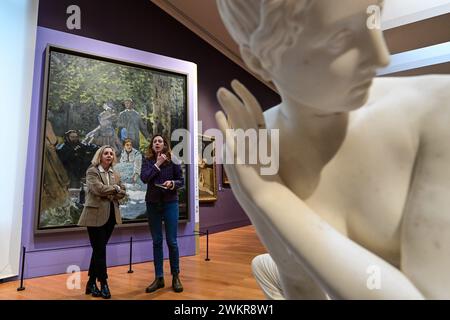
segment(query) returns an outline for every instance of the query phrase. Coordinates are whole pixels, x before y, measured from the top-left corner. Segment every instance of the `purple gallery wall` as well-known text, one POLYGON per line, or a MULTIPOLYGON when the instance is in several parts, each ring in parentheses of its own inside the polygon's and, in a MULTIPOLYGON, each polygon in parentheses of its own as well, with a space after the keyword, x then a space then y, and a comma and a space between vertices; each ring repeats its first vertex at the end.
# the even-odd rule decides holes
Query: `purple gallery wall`
MULTIPOLYGON (((129 1, 113 0, 40 0, 39 9, 38 25, 44 27, 141 50, 192 62, 197 64, 198 78, 198 117, 203 123, 203 130, 216 127, 214 115, 220 108, 216 99, 216 92, 219 87, 224 86, 228 87, 232 79, 239 79, 255 94, 264 109, 279 103, 279 96, 240 67, 227 58, 218 51, 155 5, 149 0, 133 0, 129 1), (66 26, 66 21, 69 15, 65 12, 70 5, 79 5, 81 12, 81 30, 69 30, 66 26)), ((215 232, 250 224, 249 220, 235 199, 229 188, 225 188, 218 192, 218 199, 215 203, 207 204, 200 204, 200 231, 206 231, 215 232)), ((217 180, 221 182, 221 165, 217 169, 217 180)))
MULTIPOLYGON (((25 274, 25 278, 67 272, 69 266, 77 266, 84 270, 88 268, 91 254, 87 233, 84 229, 67 230, 63 232, 43 233, 36 234, 34 230, 36 222, 36 198, 38 197, 39 167, 38 154, 43 150, 40 146, 42 121, 41 114, 42 97, 44 89, 44 69, 46 48, 48 44, 120 60, 162 68, 187 74, 188 84, 188 106, 192 109, 197 108, 196 64, 146 52, 46 28, 38 27, 37 31, 32 100, 27 157, 25 197, 23 218, 22 237, 22 243, 27 249, 25 274)), ((135 225, 118 228, 114 231, 108 247, 108 266, 128 264, 129 258, 129 239, 133 236, 133 262, 139 262, 152 260, 152 244, 147 226, 139 226, 135 225)), ((178 241, 181 256, 194 255, 196 250, 194 231, 195 225, 195 197, 193 192, 189 194, 189 220, 179 224, 179 237, 178 241)), ((194 126, 195 114, 188 112, 189 129, 194 126)), ((191 191, 194 187, 194 177, 190 174, 188 183, 191 191)), ((192 153, 189 167, 191 173, 194 169, 194 156, 192 153)), ((190 137, 194 140, 194 131, 190 137)), ((165 256, 167 257, 167 251, 165 247, 165 256)))

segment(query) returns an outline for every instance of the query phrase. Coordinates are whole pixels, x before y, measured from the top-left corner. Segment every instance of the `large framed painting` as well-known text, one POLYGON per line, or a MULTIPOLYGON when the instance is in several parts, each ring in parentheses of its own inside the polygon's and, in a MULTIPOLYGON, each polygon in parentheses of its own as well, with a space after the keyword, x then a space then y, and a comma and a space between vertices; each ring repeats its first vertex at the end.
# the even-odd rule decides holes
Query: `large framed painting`
MULTIPOLYGON (((140 177, 141 164, 149 144, 149 140, 154 133, 162 134, 170 140, 171 132, 178 128, 187 129, 187 75, 139 64, 135 64, 53 46, 48 46, 46 52, 45 74, 42 107, 41 165, 37 211, 36 230, 43 231, 75 228, 83 208, 86 193, 85 174, 97 149, 103 145, 112 145, 116 151, 117 161, 115 168, 120 174, 127 189, 127 196, 120 206, 124 225, 146 221, 145 212, 146 208, 145 201, 146 185, 141 182, 140 177)), ((186 183, 185 188, 180 188, 180 221, 188 220, 188 192, 186 183)), ((188 167, 182 164, 185 181, 187 181, 188 167)))
POLYGON ((198 137, 198 174, 199 202, 213 202, 217 200, 217 181, 216 177, 215 148, 215 137, 209 136, 199 134, 198 137))

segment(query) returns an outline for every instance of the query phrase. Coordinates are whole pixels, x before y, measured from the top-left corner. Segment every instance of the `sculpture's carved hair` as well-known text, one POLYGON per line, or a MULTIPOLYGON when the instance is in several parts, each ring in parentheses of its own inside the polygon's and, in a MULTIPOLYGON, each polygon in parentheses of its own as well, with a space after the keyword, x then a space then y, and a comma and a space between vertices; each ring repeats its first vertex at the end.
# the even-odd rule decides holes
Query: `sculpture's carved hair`
POLYGON ((315 0, 216 0, 222 20, 233 38, 238 44, 244 59, 243 51, 247 49, 255 56, 259 59, 262 67, 267 70, 279 64, 283 53, 286 49, 296 44, 299 35, 302 31, 304 27, 306 15, 311 5, 315 0))

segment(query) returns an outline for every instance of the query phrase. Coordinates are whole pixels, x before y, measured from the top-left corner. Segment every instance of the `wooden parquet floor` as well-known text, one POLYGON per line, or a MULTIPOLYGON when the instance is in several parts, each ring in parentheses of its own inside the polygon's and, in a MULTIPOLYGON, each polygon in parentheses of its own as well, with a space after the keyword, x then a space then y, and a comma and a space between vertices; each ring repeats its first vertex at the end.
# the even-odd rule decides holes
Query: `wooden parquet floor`
MULTIPOLYGON (((200 255, 180 258, 180 275, 184 288, 183 293, 174 293, 171 288, 171 279, 168 260, 164 261, 166 287, 149 294, 145 293, 145 289, 154 277, 152 261, 133 265, 134 274, 127 274, 128 266, 121 266, 108 268, 109 284, 113 299, 124 300, 176 300, 180 299, 189 300, 203 299, 207 300, 225 299, 265 299, 263 294, 253 277, 250 264, 254 256, 267 252, 258 239, 253 226, 248 226, 214 234, 209 236, 209 253, 210 261, 205 261, 206 253, 206 236, 200 237, 200 255)), ((0 284, 0 299, 30 300, 88 300, 99 299, 84 294, 84 290, 87 279, 87 272, 81 272, 81 289, 67 289, 66 282, 69 275, 65 274, 29 279, 25 279, 26 290, 19 292, 15 289, 19 286, 19 281, 11 281, 0 284)))

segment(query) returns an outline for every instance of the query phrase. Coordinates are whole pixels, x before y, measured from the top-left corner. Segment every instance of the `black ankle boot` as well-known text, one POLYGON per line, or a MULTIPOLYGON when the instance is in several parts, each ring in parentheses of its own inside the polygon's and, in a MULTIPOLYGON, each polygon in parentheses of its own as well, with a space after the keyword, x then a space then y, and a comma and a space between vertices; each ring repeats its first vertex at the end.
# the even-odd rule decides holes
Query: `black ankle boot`
POLYGON ((96 282, 95 281, 93 282, 88 282, 86 286, 85 294, 87 295, 90 294, 94 297, 100 297, 101 295, 101 293, 97 286, 96 282))
POLYGON ((163 277, 158 277, 145 289, 146 293, 150 293, 155 291, 160 288, 162 288, 165 286, 164 279, 163 277))
POLYGON ((109 299, 111 298, 111 294, 107 282, 102 282, 101 284, 101 288, 100 293, 101 291, 101 297, 104 299, 109 299))
POLYGON ((178 293, 183 291, 183 287, 179 278, 178 274, 174 274, 173 276, 172 283, 172 287, 175 292, 179 292, 178 293))

